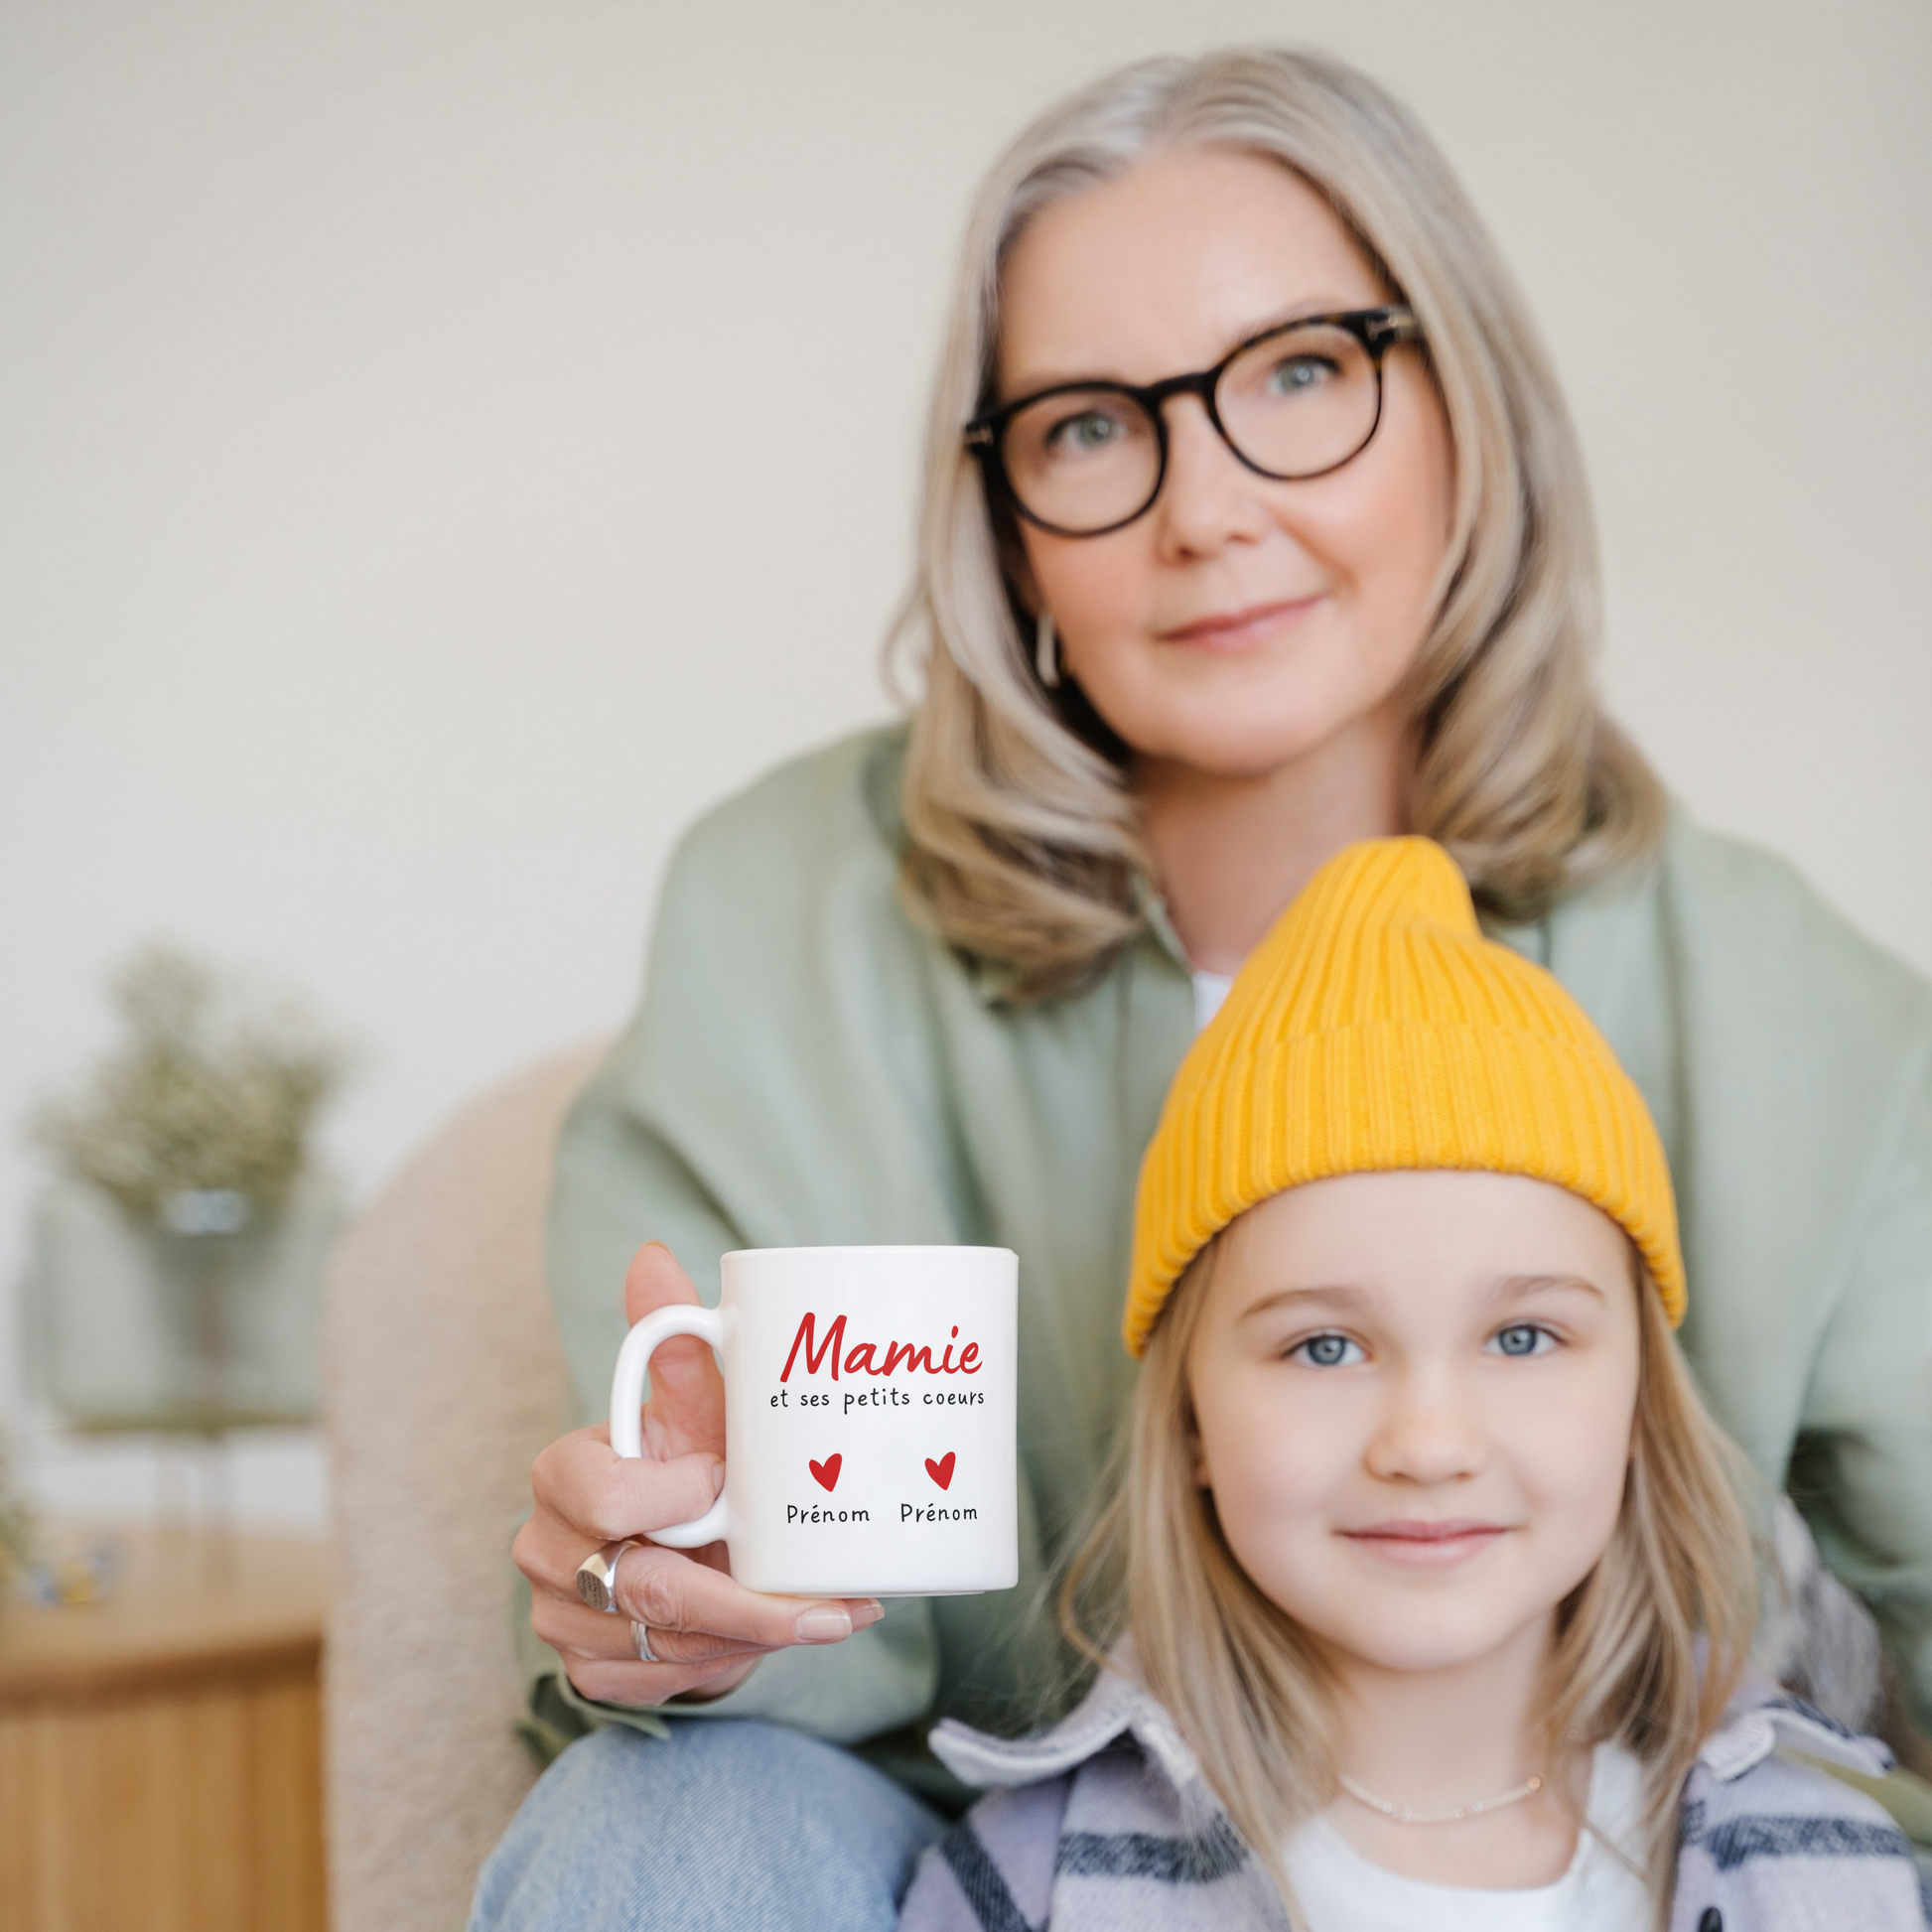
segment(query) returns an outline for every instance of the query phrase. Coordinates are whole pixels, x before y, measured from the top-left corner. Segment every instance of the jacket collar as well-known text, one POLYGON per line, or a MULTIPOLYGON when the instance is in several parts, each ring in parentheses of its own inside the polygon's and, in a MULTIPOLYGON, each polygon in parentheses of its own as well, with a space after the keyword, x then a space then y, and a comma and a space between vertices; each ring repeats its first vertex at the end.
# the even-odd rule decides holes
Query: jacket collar
POLYGON ((1883 1777, 1895 1763, 1890 1750, 1878 1740, 1848 1729, 1755 1672, 1746 1677, 1718 1726, 1699 1751, 1697 1760, 1721 1782, 1731 1782, 1757 1766, 1781 1747, 1868 1777, 1883 1777))
POLYGON ((963 1782, 981 1788, 1001 1788, 1031 1784, 1066 1775, 1125 1735, 1131 1735, 1175 1789, 1184 1792, 1203 1782, 1200 1767, 1165 1708, 1134 1680, 1131 1646, 1119 1645, 1079 1706, 1050 1729, 1020 1739, 1002 1739, 949 1719, 941 1722, 928 1736, 933 1753, 963 1782))
MULTIPOLYGON (((1132 1647, 1122 1644, 1076 1709, 1050 1729, 1019 1739, 1003 1739, 947 1719, 929 1734, 933 1753, 963 1782, 981 1789, 1029 1785, 1066 1775, 1125 1735, 1133 1736, 1177 1792, 1204 1782, 1199 1764, 1163 1706, 1135 1681, 1132 1647)), ((1761 1676, 1752 1673, 1741 1684, 1720 1724, 1699 1751, 1699 1762, 1723 1783, 1741 1778, 1782 1746, 1866 1776, 1880 1777, 1893 1767, 1892 1754, 1882 1743, 1842 1726, 1761 1676)))

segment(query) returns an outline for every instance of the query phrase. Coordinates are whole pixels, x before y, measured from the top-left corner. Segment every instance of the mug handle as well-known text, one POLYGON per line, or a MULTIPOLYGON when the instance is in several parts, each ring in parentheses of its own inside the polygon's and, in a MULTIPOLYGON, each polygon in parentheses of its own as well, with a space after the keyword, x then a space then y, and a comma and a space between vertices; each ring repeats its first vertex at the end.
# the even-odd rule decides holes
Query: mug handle
MULTIPOLYGON (((659 1308, 632 1325, 621 1348, 613 1382, 610 1432, 612 1447, 621 1457, 637 1458, 643 1454, 640 1412, 647 1362, 657 1346, 673 1337, 691 1334, 723 1353, 722 1317, 717 1310, 681 1304, 659 1308)), ((675 1550, 703 1547, 727 1537, 727 1501, 722 1490, 711 1508, 696 1520, 646 1532, 649 1541, 675 1550)))

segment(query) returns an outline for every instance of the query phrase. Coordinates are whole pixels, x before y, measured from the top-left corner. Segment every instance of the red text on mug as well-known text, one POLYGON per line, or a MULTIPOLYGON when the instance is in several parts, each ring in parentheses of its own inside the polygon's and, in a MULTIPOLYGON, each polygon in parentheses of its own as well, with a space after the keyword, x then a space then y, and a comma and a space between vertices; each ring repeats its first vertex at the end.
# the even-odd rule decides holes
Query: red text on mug
POLYGON ((817 1375, 829 1359, 829 1373, 836 1382, 843 1373, 889 1376, 900 1368, 931 1374, 977 1374, 982 1366, 977 1342, 964 1343, 956 1363, 952 1356, 959 1330, 956 1324, 936 1363, 931 1344, 916 1345, 897 1340, 880 1343, 857 1341, 849 1349, 845 1346, 847 1315, 840 1313, 819 1337, 815 1312, 807 1311, 800 1322, 778 1381, 787 1383, 802 1348, 806 1375, 817 1375), (878 1353, 883 1346, 886 1354, 882 1365, 878 1353))

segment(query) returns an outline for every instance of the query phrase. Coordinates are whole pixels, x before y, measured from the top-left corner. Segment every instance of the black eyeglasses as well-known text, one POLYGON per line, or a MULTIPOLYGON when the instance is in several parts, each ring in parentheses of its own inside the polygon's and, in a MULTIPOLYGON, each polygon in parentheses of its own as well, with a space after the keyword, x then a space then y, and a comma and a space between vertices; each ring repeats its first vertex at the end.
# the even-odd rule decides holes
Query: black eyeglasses
POLYGON ((1248 339, 1212 368, 1143 387, 1106 380, 1060 384, 986 411, 967 425, 963 437, 994 486, 1021 515, 1044 530, 1069 537, 1100 536, 1132 522, 1151 508, 1163 485, 1170 450, 1164 404, 1177 394, 1195 395, 1232 453, 1250 470, 1274 481, 1304 481, 1334 471, 1360 453, 1374 436, 1382 410, 1382 362, 1392 345, 1422 339, 1421 325, 1407 306, 1394 305, 1297 320, 1248 339))

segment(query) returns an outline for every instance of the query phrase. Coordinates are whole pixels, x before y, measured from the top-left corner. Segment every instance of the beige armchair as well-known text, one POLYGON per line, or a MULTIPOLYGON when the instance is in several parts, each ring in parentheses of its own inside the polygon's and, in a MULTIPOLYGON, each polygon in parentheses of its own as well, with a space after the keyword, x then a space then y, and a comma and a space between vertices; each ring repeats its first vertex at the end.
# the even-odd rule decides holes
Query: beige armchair
POLYGON ((513 1731, 522 1689, 511 1646, 507 1552, 513 1524, 527 1502, 530 1461, 566 1422, 564 1370, 545 1288, 540 1239, 554 1143, 562 1115, 602 1051, 588 1048, 547 1063, 474 1103, 436 1136, 341 1244, 329 1274, 324 1330, 326 1424, 335 1492, 336 1590, 326 1648, 326 1769, 332 1921, 338 1932, 456 1932, 464 1923, 477 1870, 536 1774, 513 1731))

